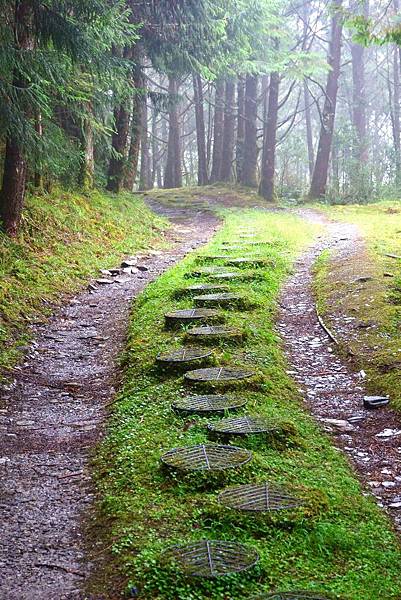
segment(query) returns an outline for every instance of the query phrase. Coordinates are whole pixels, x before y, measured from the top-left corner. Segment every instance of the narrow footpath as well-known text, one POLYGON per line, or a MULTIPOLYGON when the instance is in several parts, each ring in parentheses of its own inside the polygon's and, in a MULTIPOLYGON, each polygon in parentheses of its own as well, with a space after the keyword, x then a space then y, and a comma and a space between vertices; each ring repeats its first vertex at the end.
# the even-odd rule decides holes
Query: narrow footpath
MULTIPOLYGON (((306 404, 314 416, 333 437, 335 444, 347 454, 367 493, 372 492, 380 507, 387 511, 397 530, 401 533, 401 425, 399 415, 390 409, 368 410, 363 407, 363 397, 369 394, 364 387, 363 374, 352 371, 350 365, 336 354, 336 346, 319 323, 312 291, 313 266, 321 251, 328 249, 334 252, 340 260, 351 261, 356 257, 364 243, 356 226, 344 223, 330 222, 318 212, 305 210, 299 213, 303 218, 324 224, 326 229, 315 245, 302 255, 294 266, 294 273, 282 291, 278 329, 284 341, 286 353, 291 369, 290 374, 298 383, 306 404)), ((335 323, 335 327, 344 328, 344 324, 335 323)))
POLYGON ((140 269, 133 274, 118 278, 111 284, 90 285, 88 290, 79 294, 56 312, 47 324, 33 328, 34 339, 24 362, 15 372, 15 380, 2 390, 0 412, 0 518, 1 522, 0 553, 0 600, 58 600, 80 598, 83 584, 91 569, 84 559, 83 523, 88 516, 94 495, 88 464, 92 450, 101 436, 108 405, 112 402, 118 380, 117 358, 124 346, 131 303, 145 286, 199 245, 206 243, 218 226, 218 219, 208 211, 168 210, 152 202, 152 207, 175 223, 167 236, 172 245, 170 250, 161 252, 154 251, 139 258, 140 269))

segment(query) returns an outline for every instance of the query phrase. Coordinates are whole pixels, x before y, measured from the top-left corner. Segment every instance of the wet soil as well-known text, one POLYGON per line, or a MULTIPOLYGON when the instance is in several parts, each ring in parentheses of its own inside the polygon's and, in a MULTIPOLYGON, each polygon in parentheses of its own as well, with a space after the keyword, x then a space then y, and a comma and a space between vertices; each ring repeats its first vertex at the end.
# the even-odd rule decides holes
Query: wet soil
MULTIPOLYGON (((306 405, 320 423, 322 428, 332 435, 334 443, 346 453, 364 487, 364 493, 373 495, 378 503, 389 515, 399 533, 401 532, 401 421, 399 415, 388 407, 372 410, 363 407, 363 398, 372 394, 364 387, 364 373, 355 370, 353 361, 339 356, 336 345, 321 326, 316 312, 312 286, 313 280, 313 265, 322 251, 328 249, 334 254, 335 260, 351 263, 359 259, 365 253, 364 242, 356 225, 330 222, 318 212, 305 210, 300 213, 303 218, 324 224, 324 233, 310 249, 301 256, 294 267, 294 273, 283 289, 278 325, 278 329, 282 337, 290 366, 289 372, 299 385, 306 405)), ((342 340, 352 334, 353 328, 344 323, 343 315, 330 315, 330 329, 335 334, 340 331, 342 340)))
POLYGON ((118 380, 117 358, 124 346, 131 302, 146 285, 190 251, 208 240, 219 225, 218 219, 209 211, 168 209, 150 200, 149 205, 157 212, 170 218, 173 225, 166 238, 172 243, 168 251, 154 251, 139 257, 138 263, 144 269, 115 278, 99 276, 114 282, 91 285, 55 312, 46 325, 33 327, 34 339, 22 365, 16 369, 14 380, 2 390, 0 409, 0 514, 1 525, 0 548, 0 598, 6 600, 59 600, 85 597, 81 591, 91 570, 84 553, 83 525, 94 498, 89 465, 92 450, 101 437, 108 406, 113 400, 118 380))

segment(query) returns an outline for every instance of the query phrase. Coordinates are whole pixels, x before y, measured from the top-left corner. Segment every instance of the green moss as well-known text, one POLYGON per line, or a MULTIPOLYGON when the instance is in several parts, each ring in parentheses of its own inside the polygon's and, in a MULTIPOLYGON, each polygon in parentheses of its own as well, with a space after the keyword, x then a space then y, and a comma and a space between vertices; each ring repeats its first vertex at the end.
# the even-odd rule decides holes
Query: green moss
POLYGON ((52 303, 58 301, 61 294, 68 294, 77 290, 89 277, 99 273, 99 268, 113 267, 122 255, 136 252, 155 244, 155 238, 159 239, 166 224, 148 210, 141 200, 129 194, 112 196, 96 192, 84 196, 57 190, 51 194, 28 197, 18 238, 11 239, 0 232, 0 369, 13 367, 20 355, 20 349, 28 340, 27 327, 30 322, 44 319, 52 309, 52 303))
POLYGON ((280 444, 255 436, 231 441, 254 451, 253 461, 241 469, 215 475, 190 474, 182 475, 161 468, 160 456, 170 448, 203 443, 208 439, 206 425, 219 417, 179 416, 171 410, 171 402, 188 391, 180 374, 163 377, 153 369, 157 352, 182 345, 185 331, 165 331, 163 315, 167 310, 191 307, 191 298, 176 297, 176 290, 186 285, 185 274, 193 269, 196 257, 190 256, 147 288, 134 305, 127 351, 124 358, 125 381, 113 414, 106 439, 99 450, 96 466, 100 502, 97 520, 107 532, 104 544, 112 550, 105 569, 95 580, 94 589, 101 595, 99 580, 107 573, 105 588, 121 590, 139 586, 141 598, 156 600, 227 600, 241 600, 269 590, 307 589, 332 593, 335 598, 374 600, 381 597, 391 600, 401 597, 401 552, 390 525, 371 499, 364 496, 344 456, 335 449, 304 409, 296 386, 289 377, 275 325, 278 293, 298 253, 313 237, 318 228, 287 214, 273 214, 252 210, 227 212, 225 227, 208 246, 207 253, 218 253, 220 241, 235 241, 242 226, 254 228, 262 238, 270 238, 271 244, 259 247, 258 251, 275 266, 266 271, 263 278, 254 281, 229 283, 232 289, 245 295, 251 293, 258 301, 254 310, 249 312, 225 311, 227 324, 247 330, 243 346, 218 345, 214 352, 219 365, 240 365, 255 369, 262 377, 257 389, 242 387, 234 393, 245 394, 249 404, 243 412, 263 415, 284 424, 291 436, 281 438, 280 444), (162 562, 162 553, 169 545, 185 543, 205 538, 236 540, 254 547, 260 555, 260 564, 248 573, 225 577, 216 581, 191 580, 162 562), (276 514, 274 518, 235 514, 217 503, 217 492, 230 485, 265 480, 288 484, 302 489, 309 500, 309 510, 296 516, 276 514))

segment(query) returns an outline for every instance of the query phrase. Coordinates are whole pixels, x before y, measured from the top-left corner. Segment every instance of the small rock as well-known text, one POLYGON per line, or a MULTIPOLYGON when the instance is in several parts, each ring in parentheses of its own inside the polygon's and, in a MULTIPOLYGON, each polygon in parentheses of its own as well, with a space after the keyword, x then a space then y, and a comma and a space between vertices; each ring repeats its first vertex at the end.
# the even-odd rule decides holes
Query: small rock
POLYGON ((105 279, 97 279, 96 282, 97 283, 101 285, 105 285, 112 284, 115 282, 113 280, 105 279))
POLYGON ((396 483, 392 481, 383 481, 382 484, 383 487, 388 489, 396 486, 396 483))
POLYGON ((135 259, 128 259, 123 261, 122 260, 121 267, 124 268, 128 268, 135 267, 137 263, 137 260, 135 259))
POLYGON ((383 431, 377 434, 376 433, 376 437, 381 438, 388 438, 395 437, 401 435, 401 430, 391 429, 384 429, 383 431))
POLYGON ((389 278, 393 278, 395 275, 393 273, 389 272, 386 272, 382 275, 385 277, 389 278))
POLYGON ((363 401, 365 408, 373 409, 382 407, 389 404, 389 397, 387 396, 365 396, 363 401))
POLYGON ((392 508, 397 509, 401 508, 401 502, 394 502, 390 504, 389 503, 389 508, 392 508))
POLYGON ((370 276, 361 276, 352 281, 354 282, 352 283, 364 283, 372 280, 374 278, 370 276))
POLYGON ((143 265, 137 265, 137 269, 143 272, 149 271, 149 268, 147 266, 143 265))
POLYGON ((321 420, 323 421, 323 422, 334 427, 338 430, 342 432, 349 432, 354 431, 354 428, 348 421, 344 420, 326 418, 321 420))

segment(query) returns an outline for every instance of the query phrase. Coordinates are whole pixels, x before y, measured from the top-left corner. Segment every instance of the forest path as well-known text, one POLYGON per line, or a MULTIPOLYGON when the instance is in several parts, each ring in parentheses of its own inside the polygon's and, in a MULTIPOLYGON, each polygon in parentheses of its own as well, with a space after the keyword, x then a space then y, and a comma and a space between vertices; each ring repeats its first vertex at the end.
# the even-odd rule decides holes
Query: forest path
MULTIPOLYGON (((352 370, 351 365, 335 353, 336 346, 321 326, 317 316, 312 288, 313 282, 313 265, 322 251, 329 250, 337 255, 337 259, 345 261, 357 261, 364 249, 364 241, 356 225, 328 221, 321 213, 311 210, 300 210, 299 215, 305 219, 324 224, 325 230, 314 245, 301 256, 294 266, 294 273, 282 290, 278 329, 284 343, 291 374, 299 386, 309 410, 325 429, 333 435, 335 444, 347 454, 366 492, 371 491, 379 504, 389 515, 399 532, 401 532, 401 427, 399 415, 389 408, 370 410, 363 408, 363 397, 369 394, 364 387, 363 375, 352 370)), ((340 316, 332 321, 336 330, 346 339, 347 325, 340 316)), ((360 276, 368 275, 369 265, 365 264, 360 276)))
POLYGON ((56 312, 46 325, 33 328, 34 340, 23 365, 17 369, 14 381, 3 390, 0 414, 0 517, 1 525, 0 548, 0 600, 56 600, 80 598, 82 585, 92 566, 83 562, 85 547, 82 525, 84 513, 90 508, 94 493, 88 464, 92 450, 100 438, 107 413, 107 406, 113 399, 118 378, 117 358, 124 345, 132 300, 153 280, 196 247, 207 242, 220 223, 212 213, 199 210, 167 210, 153 201, 152 206, 160 214, 165 214, 174 224, 167 237, 172 244, 170 250, 141 256, 139 263, 148 269, 124 278, 120 283, 106 284, 79 294, 56 312))

